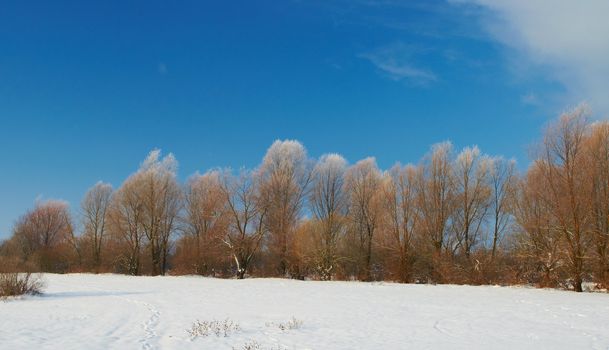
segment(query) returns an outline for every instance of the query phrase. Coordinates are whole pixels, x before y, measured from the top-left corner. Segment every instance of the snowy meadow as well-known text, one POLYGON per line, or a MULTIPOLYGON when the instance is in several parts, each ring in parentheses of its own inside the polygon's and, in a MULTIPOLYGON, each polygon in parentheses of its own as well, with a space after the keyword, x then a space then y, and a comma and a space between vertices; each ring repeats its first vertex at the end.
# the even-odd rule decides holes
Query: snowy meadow
POLYGON ((487 349, 543 348, 562 349, 604 349, 609 347, 609 295, 598 293, 576 293, 547 289, 482 286, 424 285, 381 283, 300 281, 283 279, 262 279, 228 280, 185 276, 175 277, 140 277, 113 275, 70 274, 66 275, 45 274, 46 287, 43 295, 0 301, 0 349, 335 349, 487 349))

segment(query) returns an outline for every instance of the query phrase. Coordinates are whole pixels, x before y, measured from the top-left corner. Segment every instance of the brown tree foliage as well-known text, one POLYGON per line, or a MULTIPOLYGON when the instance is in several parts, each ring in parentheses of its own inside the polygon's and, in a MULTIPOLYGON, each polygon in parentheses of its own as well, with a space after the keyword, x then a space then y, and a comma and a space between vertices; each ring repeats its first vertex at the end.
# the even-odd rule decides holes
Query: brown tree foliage
POLYGON ((227 200, 222 182, 222 174, 218 171, 211 171, 202 175, 198 174, 189 179, 184 192, 184 208, 181 231, 183 235, 176 243, 175 266, 183 272, 204 275, 214 275, 222 272, 226 263, 226 248, 223 240, 229 224, 230 214, 227 205, 227 200))
POLYGON ((141 274, 141 258, 145 235, 142 227, 143 207, 142 201, 138 193, 138 182, 136 177, 132 176, 126 180, 113 196, 108 214, 108 227, 109 233, 113 242, 117 248, 113 263, 117 271, 137 275, 141 274))
POLYGON ((546 132, 541 150, 539 166, 544 181, 541 195, 553 220, 550 230, 557 231, 562 235, 565 248, 566 261, 575 291, 582 291, 582 284, 584 276, 584 262, 587 257, 589 244, 591 237, 591 224, 593 212, 590 207, 592 194, 592 188, 585 155, 585 138, 587 137, 588 125, 585 109, 579 108, 572 112, 563 115, 557 123, 551 125, 546 132))
POLYGON ((519 182, 515 189, 516 200, 513 213, 518 226, 515 235, 515 246, 514 250, 518 258, 525 266, 521 273, 524 280, 531 283, 539 283, 543 286, 556 286, 558 282, 558 272, 563 264, 560 243, 560 237, 557 231, 552 229, 552 218, 549 214, 549 210, 541 196, 541 190, 544 185, 539 162, 530 168, 528 173, 519 182))
POLYGON ((413 277, 413 264, 416 255, 414 251, 414 241, 419 231, 420 214, 417 205, 417 180, 420 175, 420 169, 412 165, 402 166, 396 164, 385 177, 382 189, 382 211, 384 215, 382 228, 384 235, 380 241, 388 258, 392 259, 397 267, 392 275, 402 282, 411 282, 413 277))
POLYGON ((20 218, 15 226, 12 239, 14 247, 22 263, 27 264, 40 271, 61 272, 68 270, 70 259, 70 253, 69 248, 73 239, 73 227, 67 203, 62 201, 51 200, 43 202, 38 202, 35 207, 20 218))
POLYGON ((589 167, 590 175, 590 183, 592 187, 590 199, 591 200, 590 207, 592 211, 592 223, 591 227, 593 244, 592 251, 592 256, 594 263, 592 268, 596 276, 597 282, 605 287, 609 285, 609 122, 600 122, 591 126, 590 136, 586 144, 587 150, 587 157, 586 161, 589 167))

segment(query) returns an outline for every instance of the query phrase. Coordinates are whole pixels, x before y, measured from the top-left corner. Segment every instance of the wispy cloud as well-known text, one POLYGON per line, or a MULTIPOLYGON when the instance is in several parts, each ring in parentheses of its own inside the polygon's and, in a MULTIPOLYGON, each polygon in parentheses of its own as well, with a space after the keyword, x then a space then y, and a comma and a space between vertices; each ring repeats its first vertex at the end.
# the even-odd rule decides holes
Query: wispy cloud
POLYGON ((386 77, 396 81, 406 81, 420 85, 427 85, 437 80, 437 76, 431 71, 417 66, 414 61, 417 50, 405 45, 400 43, 380 48, 370 52, 360 54, 358 57, 368 60, 386 77))
POLYGON ((563 103, 572 104, 580 100, 588 100, 596 111, 609 115, 609 100, 606 95, 609 88, 609 24, 606 17, 609 12, 609 0, 564 1, 545 0, 451 0, 452 3, 476 8, 483 27, 490 37, 508 47, 509 61, 515 63, 518 70, 527 70, 525 76, 531 71, 541 72, 550 79, 560 82, 568 92, 568 99, 563 103))

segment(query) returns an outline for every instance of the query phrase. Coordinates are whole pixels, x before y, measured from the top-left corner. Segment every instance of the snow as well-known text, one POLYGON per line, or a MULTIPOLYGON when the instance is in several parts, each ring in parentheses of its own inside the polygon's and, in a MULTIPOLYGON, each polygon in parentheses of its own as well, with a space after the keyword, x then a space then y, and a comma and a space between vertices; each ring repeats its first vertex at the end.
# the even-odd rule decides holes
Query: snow
POLYGON ((91 275, 87 274, 53 275, 44 275, 47 286, 44 294, 0 302, 0 349, 242 349, 245 343, 255 341, 264 349, 436 349, 440 348, 463 349, 533 349, 542 348, 565 349, 609 349, 609 294, 584 293, 526 288, 415 285, 405 285, 388 283, 320 282, 271 279, 227 280, 194 277, 135 277, 116 275, 91 275), (222 321, 228 318, 240 324, 241 330, 226 337, 213 335, 191 338, 187 332, 195 321, 222 321), (280 331, 278 324, 289 322, 293 317, 303 322, 300 328, 280 331))

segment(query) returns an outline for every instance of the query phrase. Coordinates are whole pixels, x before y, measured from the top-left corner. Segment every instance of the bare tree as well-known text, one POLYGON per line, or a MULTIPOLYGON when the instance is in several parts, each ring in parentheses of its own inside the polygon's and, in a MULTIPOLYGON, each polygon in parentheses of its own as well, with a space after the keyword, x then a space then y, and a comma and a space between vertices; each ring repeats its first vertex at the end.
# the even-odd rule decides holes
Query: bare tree
POLYGON ((38 202, 33 210, 29 211, 19 219, 14 229, 14 239, 18 242, 22 255, 23 261, 35 256, 38 260, 38 266, 42 271, 59 272, 65 269, 60 265, 65 265, 65 262, 60 261, 55 251, 63 243, 69 242, 73 235, 73 228, 68 206, 67 202, 55 200, 51 200, 44 202, 38 202))
POLYGON ((313 170, 313 182, 311 194, 309 199, 312 211, 319 224, 320 231, 317 240, 318 246, 315 253, 315 269, 322 280, 330 280, 339 258, 337 248, 338 240, 343 229, 348 205, 346 192, 344 186, 344 179, 347 163, 343 157, 337 154, 323 155, 313 170))
POLYGON ((108 216, 109 234, 118 242, 120 247, 125 247, 125 253, 124 260, 120 263, 125 266, 128 273, 134 275, 139 275, 141 272, 141 252, 144 242, 145 237, 142 225, 143 208, 143 204, 139 194, 140 181, 138 179, 139 175, 135 174, 128 178, 115 193, 112 198, 108 216))
POLYGON ((224 241, 226 245, 230 250, 236 265, 237 278, 243 279, 248 271, 252 260, 260 248, 263 239, 266 231, 264 224, 267 212, 264 201, 260 201, 259 195, 255 186, 256 181, 254 173, 244 171, 237 177, 225 174, 222 188, 228 208, 228 214, 230 218, 229 225, 224 241))
POLYGON ((508 228, 511 216, 511 202, 513 195, 516 177, 515 176, 515 160, 507 160, 501 157, 495 157, 491 159, 490 166, 491 202, 492 212, 493 216, 492 243, 491 260, 495 259, 497 248, 500 241, 505 234, 506 229, 508 228))
POLYGON ((261 198, 268 212, 265 218, 265 222, 270 234, 270 251, 275 255, 278 264, 277 271, 282 276, 288 275, 290 266, 289 260, 291 240, 311 179, 311 167, 304 147, 297 141, 288 140, 284 141, 277 141, 273 143, 265 155, 259 171, 260 191, 261 198))
POLYGON ((588 243, 590 239, 589 225, 592 220, 589 199, 591 195, 591 184, 586 175, 585 169, 586 165, 584 153, 584 140, 586 135, 588 112, 584 107, 580 107, 563 115, 557 123, 549 127, 544 138, 541 157, 543 174, 546 181, 544 196, 550 210, 556 221, 555 229, 561 233, 566 243, 566 249, 573 286, 576 291, 581 292, 584 272, 584 262, 587 256, 588 243))
POLYGON ((213 262, 211 256, 220 252, 221 250, 220 244, 224 244, 222 238, 226 231, 228 223, 227 199, 222 188, 222 181, 220 171, 210 171, 202 175, 197 174, 189 179, 185 192, 185 212, 183 232, 194 239, 195 256, 194 267, 194 271, 199 274, 205 274, 209 273, 213 262))
POLYGON ((451 158, 452 146, 451 142, 444 142, 433 146, 430 153, 426 158, 422 166, 422 171, 418 181, 417 191, 418 197, 418 203, 421 214, 421 219, 420 223, 422 232, 429 242, 433 250, 433 257, 434 264, 432 274, 432 278, 440 283, 443 277, 438 270, 438 265, 442 256, 442 250, 448 245, 447 240, 447 233, 449 225, 449 221, 453 211, 454 203, 454 182, 451 158))
POLYGON ((491 195, 488 181, 489 167, 489 163, 486 157, 481 155, 479 149, 475 146, 471 148, 467 147, 457 156, 454 167, 454 181, 455 187, 453 228, 454 228, 458 242, 456 248, 461 248, 467 260, 469 260, 472 248, 477 244, 480 239, 481 228, 484 221, 490 204, 489 200, 491 195))
POLYGON ((380 215, 380 203, 381 173, 378 169, 375 158, 367 158, 358 162, 349 169, 346 174, 346 180, 349 196, 349 216, 356 235, 359 239, 362 268, 360 274, 362 279, 368 281, 372 279, 371 263, 372 259, 372 246, 374 237, 379 223, 380 215))
POLYGON ((558 272, 564 264, 561 252, 561 240, 560 233, 553 229, 554 225, 553 220, 546 203, 542 196, 542 192, 545 185, 542 173, 542 162, 536 162, 529 169, 525 177, 516 183, 515 190, 515 197, 512 210, 517 224, 516 229, 516 248, 515 252, 519 260, 532 265, 531 271, 523 271, 528 282, 540 281, 542 286, 555 286, 558 278, 558 272), (539 270, 541 275, 537 276, 539 270))
POLYGON ((584 281, 591 280, 609 286, 609 122, 590 123, 586 108, 578 108, 567 113, 548 128, 531 165, 521 178, 516 172, 514 161, 484 156, 475 146, 455 155, 450 141, 434 145, 418 166, 396 166, 383 173, 371 157, 349 167, 341 156, 334 154, 323 155, 315 165, 308 157, 304 147, 297 141, 276 141, 269 148, 258 169, 234 176, 229 172, 212 171, 195 175, 182 187, 177 180, 177 162, 171 154, 163 157, 159 150, 152 151, 136 171, 114 192, 109 184, 98 183, 86 193, 81 204, 83 235, 75 235, 67 204, 59 201, 40 202, 17 221, 12 239, 0 243, 0 265, 60 272, 68 271, 82 261, 91 262, 85 267, 97 271, 110 265, 134 275, 144 273, 165 274, 172 256, 172 271, 215 275, 216 270, 233 273, 233 260, 238 279, 253 273, 304 278, 310 274, 324 280, 356 276, 363 280, 386 278, 386 272, 403 282, 425 279, 442 283, 468 280, 460 273, 470 268, 475 281, 487 282, 496 276, 500 281, 522 280, 547 286, 569 285, 580 292, 584 281), (491 269, 480 267, 490 261, 491 269), (176 232, 184 233, 174 240, 176 232))
POLYGON ((161 159, 159 150, 152 150, 137 173, 137 179, 142 182, 139 188, 139 196, 141 200, 142 208, 141 225, 146 236, 151 255, 152 275, 165 274, 170 246, 170 239, 176 228, 176 221, 181 208, 182 193, 176 179, 177 163, 172 153, 161 159))
POLYGON ((102 182, 98 182, 87 192, 81 204, 81 208, 83 217, 84 234, 90 242, 91 254, 94 268, 98 270, 101 264, 102 250, 106 233, 106 225, 108 209, 110 205, 113 190, 111 185, 102 182))
POLYGON ((412 263, 414 255, 413 248, 413 242, 419 223, 419 211, 417 207, 417 179, 420 175, 417 167, 410 165, 403 167, 398 164, 391 169, 385 179, 383 186, 383 210, 387 217, 386 224, 390 239, 388 247, 392 252, 397 253, 399 264, 398 274, 400 281, 406 283, 411 281, 412 275, 412 263))
POLYGON ((590 137, 587 143, 587 147, 589 159, 588 162, 591 166, 590 173, 591 181, 593 188, 591 198, 592 214, 593 218, 594 246, 596 265, 595 269, 596 279, 602 285, 609 285, 609 122, 604 121, 594 124, 591 129, 590 137))

